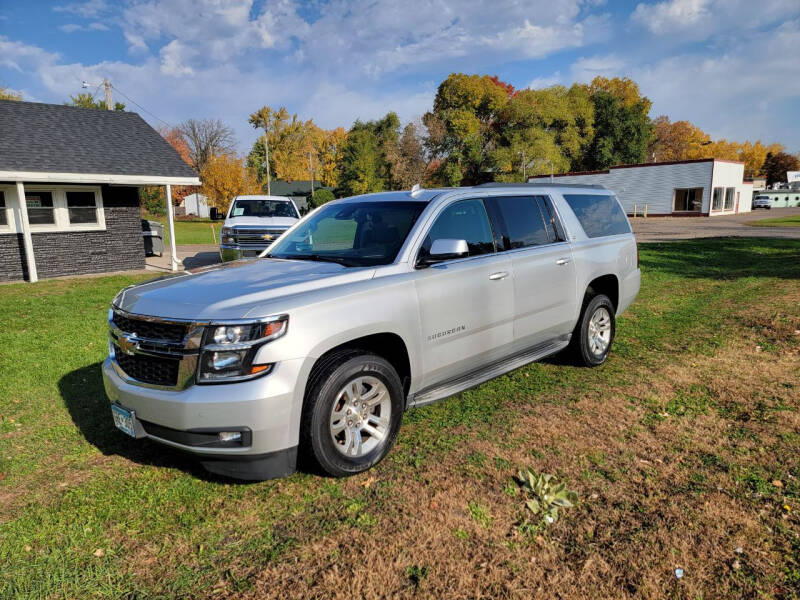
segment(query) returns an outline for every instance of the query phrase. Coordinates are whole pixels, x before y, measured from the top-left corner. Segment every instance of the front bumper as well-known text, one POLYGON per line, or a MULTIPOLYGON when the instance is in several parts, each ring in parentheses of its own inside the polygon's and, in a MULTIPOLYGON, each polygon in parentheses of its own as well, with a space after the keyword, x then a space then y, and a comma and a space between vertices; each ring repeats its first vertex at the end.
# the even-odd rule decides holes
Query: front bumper
POLYGON ((238 246, 221 244, 220 247, 220 257, 223 262, 226 262, 236 260, 243 258, 249 258, 256 257, 264 251, 269 246, 257 247, 250 246, 243 248, 238 246))
POLYGON ((106 358, 102 367, 105 390, 110 401, 133 411, 144 435, 137 435, 196 455, 209 471, 247 479, 262 479, 287 475, 294 471, 299 433, 299 421, 302 404, 302 391, 296 390, 296 381, 302 381, 306 360, 298 359, 278 362, 269 375, 248 381, 226 384, 194 385, 182 390, 167 390, 145 387, 126 382, 116 371, 111 358, 106 358), (245 447, 206 447, 177 442, 191 440, 191 432, 206 430, 232 430, 249 429, 250 444, 245 447))

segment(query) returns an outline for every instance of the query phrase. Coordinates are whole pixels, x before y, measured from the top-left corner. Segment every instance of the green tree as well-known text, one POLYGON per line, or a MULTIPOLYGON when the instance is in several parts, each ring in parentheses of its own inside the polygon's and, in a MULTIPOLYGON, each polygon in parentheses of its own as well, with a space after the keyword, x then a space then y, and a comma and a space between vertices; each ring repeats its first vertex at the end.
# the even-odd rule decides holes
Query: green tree
POLYGON ((603 169, 619 164, 632 164, 645 162, 647 148, 652 136, 653 127, 648 115, 650 102, 646 98, 633 102, 626 98, 618 97, 604 90, 598 90, 591 95, 594 106, 595 120, 594 124, 595 134, 591 144, 587 148, 583 161, 583 168, 590 170, 603 169))
MULTIPOLYGON (((75 96, 70 95, 70 101, 64 104, 78 107, 105 110, 107 109, 105 101, 96 97, 90 92, 86 93, 81 93, 75 96)), ((126 107, 124 103, 114 102, 114 111, 124 111, 126 107)))
POLYGON ((767 185, 771 185, 778 182, 787 182, 787 171, 793 171, 800 170, 800 158, 785 152, 776 152, 778 153, 769 152, 766 157, 763 167, 763 172, 767 179, 767 185))
POLYGON ((341 197, 385 190, 386 180, 381 176, 385 166, 381 153, 380 142, 377 135, 368 128, 362 127, 354 128, 348 134, 342 150, 342 158, 340 166, 339 187, 337 191, 341 197))
POLYGON ((315 190, 313 201, 313 206, 318 207, 322 205, 335 199, 334 193, 328 189, 324 188, 315 190))
POLYGON ((565 171, 580 164, 584 153, 594 135, 594 109, 587 87, 574 84, 571 88, 559 86, 536 90, 522 90, 512 95, 504 109, 500 111, 499 140, 496 149, 490 154, 496 179, 510 181, 523 181, 526 175, 547 173, 551 171, 565 171))
POLYGON ((498 129, 500 122, 500 113, 514 94, 513 89, 502 82, 485 75, 470 75, 455 73, 450 75, 439 85, 432 110, 424 115, 423 121, 428 129, 426 146, 433 157, 441 160, 437 177, 446 185, 454 185, 478 183, 485 179, 487 173, 492 167, 491 153, 498 143, 498 129))

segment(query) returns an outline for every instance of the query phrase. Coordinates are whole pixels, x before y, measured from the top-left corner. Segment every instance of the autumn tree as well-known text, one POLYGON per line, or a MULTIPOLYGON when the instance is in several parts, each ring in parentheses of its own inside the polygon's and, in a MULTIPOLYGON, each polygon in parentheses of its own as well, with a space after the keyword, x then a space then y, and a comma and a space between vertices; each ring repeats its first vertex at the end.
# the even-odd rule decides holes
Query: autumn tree
POLYGON ((653 120, 653 135, 649 144, 647 152, 649 158, 657 162, 685 160, 692 158, 699 158, 701 154, 708 151, 707 146, 711 143, 710 136, 697 127, 687 121, 679 121, 671 122, 667 116, 663 115, 653 120))
POLYGON ((190 119, 178 125, 177 129, 183 136, 189 148, 189 154, 192 166, 199 172, 203 171, 206 163, 212 156, 230 154, 234 152, 236 142, 233 130, 219 119, 208 119, 200 120, 190 119))
MULTIPOLYGON (((87 93, 80 93, 75 96, 70 95, 70 101, 64 104, 78 107, 105 110, 108 108, 104 99, 97 98, 90 92, 87 93)), ((126 106, 124 103, 114 102, 114 111, 124 111, 126 106)))
POLYGON ((333 187, 338 187, 338 166, 341 159, 342 151, 347 135, 347 131, 341 127, 330 130, 321 130, 321 134, 318 139, 316 148, 317 154, 317 171, 319 180, 326 186, 333 187))
POLYGON ((767 185, 771 185, 775 183, 787 181, 787 171, 795 171, 800 170, 800 158, 785 152, 781 152, 773 153, 771 152, 767 154, 763 167, 763 172, 767 180, 767 185))
POLYGON ((200 174, 202 184, 201 191, 208 199, 209 203, 222 211, 226 211, 230 202, 235 196, 245 194, 258 194, 261 189, 254 172, 246 166, 244 160, 232 154, 213 154, 205 160, 204 167, 200 174))
POLYGON ((418 126, 413 123, 409 123, 405 127, 397 142, 386 147, 386 158, 389 165, 392 186, 397 189, 410 189, 415 184, 421 184, 425 175, 427 164, 422 140, 419 134, 418 126))
MULTIPOLYGON (((277 110, 265 106, 249 116, 249 123, 258 129, 266 129, 269 145, 270 173, 273 178, 289 180, 293 179, 306 180, 310 178, 309 154, 314 165, 318 164, 317 147, 323 136, 322 130, 314 124, 312 120, 303 121, 295 114, 290 114, 286 108, 282 107, 277 110)), ((266 180, 264 139, 261 135, 254 143, 248 158, 248 165, 255 169, 261 182, 266 180)))
POLYGON ((7 87, 0 86, 0 100, 5 100, 22 101, 22 94, 8 89, 7 87))

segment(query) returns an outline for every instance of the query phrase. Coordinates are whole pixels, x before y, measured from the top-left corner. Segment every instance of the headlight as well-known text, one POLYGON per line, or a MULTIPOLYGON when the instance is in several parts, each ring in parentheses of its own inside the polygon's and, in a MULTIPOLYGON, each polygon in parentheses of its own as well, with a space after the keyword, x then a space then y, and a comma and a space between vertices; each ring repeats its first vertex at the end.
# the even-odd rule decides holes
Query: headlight
POLYGON ((229 227, 223 227, 221 231, 221 235, 222 243, 235 243, 234 233, 234 229, 229 227))
POLYGON ((197 378, 199 383, 239 381, 249 379, 268 373, 272 369, 272 364, 253 364, 255 356, 261 346, 285 334, 288 327, 288 315, 279 315, 252 322, 212 323, 206 331, 197 378))

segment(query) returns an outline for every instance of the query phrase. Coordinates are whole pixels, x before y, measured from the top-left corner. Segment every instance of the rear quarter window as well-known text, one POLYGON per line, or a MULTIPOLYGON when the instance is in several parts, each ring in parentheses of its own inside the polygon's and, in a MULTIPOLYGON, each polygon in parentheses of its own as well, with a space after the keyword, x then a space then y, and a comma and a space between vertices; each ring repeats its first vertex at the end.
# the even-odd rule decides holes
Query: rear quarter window
POLYGON ((629 224, 615 196, 611 195, 576 194, 564 194, 564 198, 579 221, 587 236, 591 238, 630 233, 631 231, 629 224))

